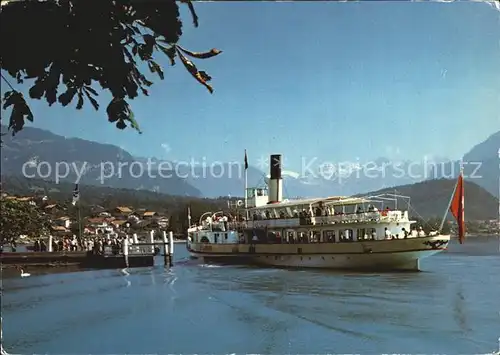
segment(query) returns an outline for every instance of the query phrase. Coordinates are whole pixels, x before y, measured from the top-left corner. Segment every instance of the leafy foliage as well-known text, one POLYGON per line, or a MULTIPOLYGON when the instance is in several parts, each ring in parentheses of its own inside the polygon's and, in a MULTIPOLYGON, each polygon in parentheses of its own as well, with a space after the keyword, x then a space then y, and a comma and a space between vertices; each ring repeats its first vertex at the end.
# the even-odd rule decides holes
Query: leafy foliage
MULTIPOLYGON (((205 71, 200 71, 187 57, 206 59, 218 55, 222 51, 215 49, 200 53, 187 50, 177 44, 182 32, 178 6, 175 0, 148 1, 114 0, 101 0, 90 3, 85 0, 61 0, 57 1, 14 1, 2 4, 0 15, 0 30, 2 34, 2 51, 0 57, 0 66, 21 84, 26 79, 34 79, 34 83, 28 91, 31 99, 44 99, 51 107, 55 102, 67 107, 76 97, 76 108, 81 110, 86 100, 97 110, 100 106, 94 84, 99 84, 101 88, 110 92, 113 97, 106 110, 109 121, 115 123, 118 129, 124 129, 128 125, 140 132, 139 126, 126 99, 133 99, 141 93, 148 96, 148 88, 153 84, 139 68, 141 63, 145 63, 151 72, 164 80, 164 71, 154 58, 155 53, 162 53, 169 58, 171 65, 175 65, 177 56, 192 76, 212 93, 213 89, 209 84, 211 78, 205 71)), ((33 121, 33 115, 23 95, 12 86, 2 74, 2 78, 12 90, 5 92, 3 109, 12 107, 9 126, 14 134, 22 129, 26 120, 33 121)), ((183 0, 188 6, 192 16, 194 25, 198 27, 198 18, 190 0, 183 0)))
POLYGON ((21 201, 9 200, 2 197, 0 200, 0 245, 2 245, 16 241, 20 235, 26 235, 30 237, 39 237, 48 235, 50 226, 50 219, 39 208, 27 202, 21 201))

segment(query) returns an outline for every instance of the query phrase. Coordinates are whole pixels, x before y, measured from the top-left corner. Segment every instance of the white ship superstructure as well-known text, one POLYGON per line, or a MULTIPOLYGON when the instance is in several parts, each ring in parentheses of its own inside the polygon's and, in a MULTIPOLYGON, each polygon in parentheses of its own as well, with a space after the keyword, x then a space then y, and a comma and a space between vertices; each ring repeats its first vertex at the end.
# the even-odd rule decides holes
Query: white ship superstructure
POLYGON ((282 200, 281 155, 272 155, 270 177, 267 188, 247 188, 245 194, 244 218, 240 220, 222 212, 213 213, 209 212, 202 216, 198 224, 189 228, 188 249, 193 257, 221 262, 290 267, 305 267, 343 269, 390 270, 419 270, 420 260, 446 249, 451 235, 444 235, 436 231, 425 234, 421 228, 414 228, 416 222, 409 219, 408 209, 385 207, 389 201, 406 201, 406 207, 410 206, 409 198, 396 195, 385 195, 357 197, 336 196, 332 197, 296 200, 282 200))

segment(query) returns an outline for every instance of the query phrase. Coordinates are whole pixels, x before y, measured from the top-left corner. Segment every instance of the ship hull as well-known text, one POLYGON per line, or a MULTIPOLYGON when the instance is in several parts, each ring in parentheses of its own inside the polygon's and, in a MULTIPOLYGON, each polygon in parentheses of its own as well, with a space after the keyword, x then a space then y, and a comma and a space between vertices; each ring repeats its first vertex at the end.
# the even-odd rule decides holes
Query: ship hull
POLYGON ((192 244, 187 246, 192 257, 203 259, 203 261, 227 264, 241 264, 280 267, 361 270, 373 271, 377 270, 386 271, 420 271, 420 260, 445 250, 449 241, 449 236, 441 236, 425 237, 396 240, 346 243, 331 243, 297 244, 240 245, 192 244))

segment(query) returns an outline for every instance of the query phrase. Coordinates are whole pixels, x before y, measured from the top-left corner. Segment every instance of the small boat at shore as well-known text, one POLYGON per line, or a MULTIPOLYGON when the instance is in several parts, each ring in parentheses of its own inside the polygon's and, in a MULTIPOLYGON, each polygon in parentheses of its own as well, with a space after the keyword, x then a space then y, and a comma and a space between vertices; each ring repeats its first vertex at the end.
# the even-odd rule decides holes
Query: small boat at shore
POLYGON ((450 235, 440 233, 449 209, 458 223, 459 242, 463 243, 465 232, 463 175, 460 174, 439 230, 426 233, 411 226, 417 222, 410 220, 408 211, 396 208, 392 210, 382 207, 389 200, 405 199, 409 209, 410 203, 408 196, 386 195, 358 197, 341 196, 296 200, 282 200, 281 155, 272 155, 270 177, 267 188, 246 188, 246 176, 245 187, 244 219, 238 220, 221 211, 216 213, 208 212, 201 216, 199 222, 188 229, 187 249, 192 257, 215 262, 287 267, 368 270, 420 270, 420 260, 445 250, 450 242, 450 235), (381 210, 375 207, 382 203, 381 210))

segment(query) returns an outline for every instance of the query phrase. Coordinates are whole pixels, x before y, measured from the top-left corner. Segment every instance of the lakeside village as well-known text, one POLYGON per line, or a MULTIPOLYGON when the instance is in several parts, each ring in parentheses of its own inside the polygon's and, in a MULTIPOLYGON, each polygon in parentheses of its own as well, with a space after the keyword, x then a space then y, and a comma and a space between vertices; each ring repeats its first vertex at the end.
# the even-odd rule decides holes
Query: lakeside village
MULTIPOLYGON (((44 216, 44 220, 48 223, 48 232, 52 237, 52 251, 92 251, 103 252, 106 246, 119 250, 122 240, 127 236, 138 234, 140 239, 152 230, 166 230, 169 226, 169 219, 164 215, 144 208, 135 210, 127 206, 121 206, 108 210, 98 205, 91 206, 90 215, 82 215, 77 218, 68 216, 68 208, 50 199, 46 196, 12 196, 2 192, 1 199, 31 206, 35 212, 44 216)), ((25 245, 28 250, 39 251, 49 251, 47 238, 40 238, 36 236, 22 234, 17 237, 7 241, 2 234, 3 244, 10 245, 12 251, 16 251, 18 245, 25 245)), ((20 229, 30 231, 31 227, 20 229)), ((16 223, 13 219, 12 223, 16 223)))

